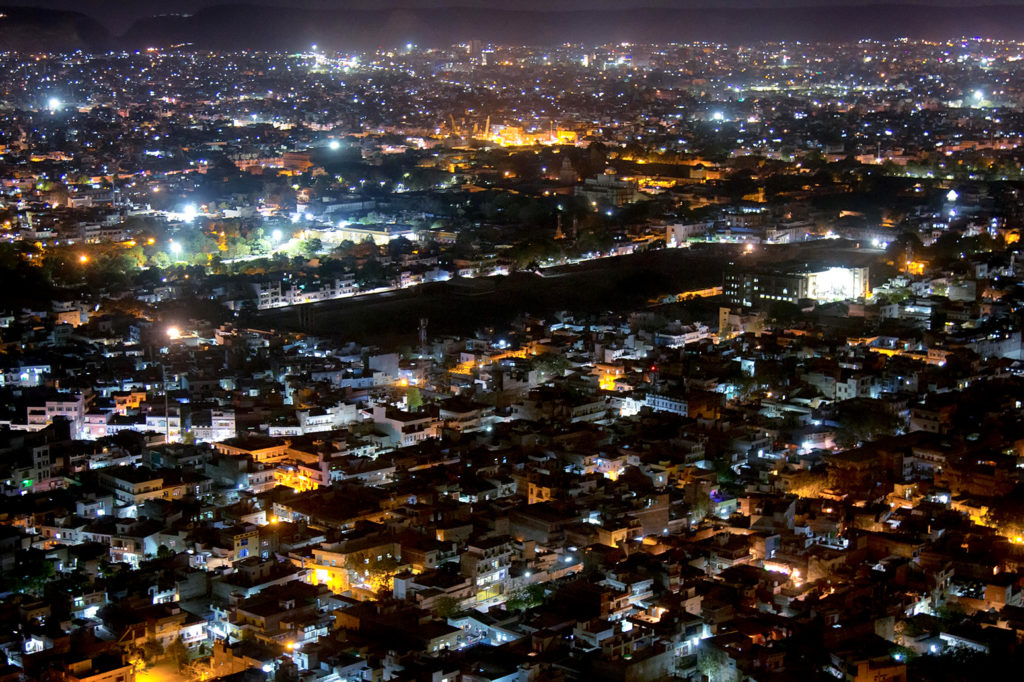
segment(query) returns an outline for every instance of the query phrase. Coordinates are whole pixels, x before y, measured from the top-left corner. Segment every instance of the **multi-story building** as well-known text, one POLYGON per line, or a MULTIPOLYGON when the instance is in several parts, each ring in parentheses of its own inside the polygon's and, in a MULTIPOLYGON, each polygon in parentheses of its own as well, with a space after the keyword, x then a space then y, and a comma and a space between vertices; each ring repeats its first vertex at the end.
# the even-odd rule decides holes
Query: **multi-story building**
POLYGON ((508 579, 513 547, 512 539, 508 537, 495 537, 471 540, 460 558, 462 574, 474 580, 476 588, 476 600, 479 605, 496 603, 504 599, 504 582, 508 579))
POLYGON ((797 303, 805 298, 823 302, 862 298, 868 295, 868 278, 869 272, 867 267, 815 267, 804 264, 772 267, 745 267, 733 264, 725 272, 723 291, 732 306, 761 307, 778 302, 797 303))

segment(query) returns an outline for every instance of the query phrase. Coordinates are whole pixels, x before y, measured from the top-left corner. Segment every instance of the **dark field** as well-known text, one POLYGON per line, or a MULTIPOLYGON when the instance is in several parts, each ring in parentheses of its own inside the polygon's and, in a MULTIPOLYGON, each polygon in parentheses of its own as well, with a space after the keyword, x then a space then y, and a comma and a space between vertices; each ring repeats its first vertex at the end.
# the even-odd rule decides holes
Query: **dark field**
MULTIPOLYGON (((843 240, 821 240, 786 245, 758 246, 754 253, 743 253, 741 245, 699 244, 687 249, 667 249, 592 261, 545 270, 544 276, 522 272, 496 277, 427 284, 413 289, 305 305, 259 313, 250 321, 253 325, 299 331, 369 344, 396 345, 416 343, 420 317, 427 317, 429 335, 467 335, 488 327, 504 328, 517 317, 525 314, 546 317, 563 310, 578 314, 628 313, 645 308, 653 298, 721 284, 725 267, 732 260, 749 264, 798 260, 871 266, 874 274, 881 254, 843 240)), ((704 309, 715 301, 707 300, 692 304, 704 309)))
POLYGON ((260 313, 253 321, 254 325, 301 331, 365 343, 415 343, 420 317, 428 318, 430 334, 468 335, 487 326, 503 327, 522 314, 545 316, 564 310, 580 314, 632 311, 646 307, 648 300, 661 295, 721 284, 724 267, 737 251, 731 247, 716 247, 662 250, 589 262, 547 270, 544 277, 530 273, 465 281, 466 290, 458 283, 436 283, 398 292, 325 302, 260 313))

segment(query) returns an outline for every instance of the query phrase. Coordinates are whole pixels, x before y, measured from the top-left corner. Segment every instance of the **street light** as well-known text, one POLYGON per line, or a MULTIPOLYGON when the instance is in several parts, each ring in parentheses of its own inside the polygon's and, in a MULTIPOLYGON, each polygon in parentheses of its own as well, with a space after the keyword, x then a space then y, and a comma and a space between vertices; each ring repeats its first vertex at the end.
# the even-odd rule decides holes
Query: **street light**
MULTIPOLYGON (((165 444, 170 444, 170 424, 169 401, 166 370, 166 362, 161 360, 161 368, 165 410, 164 414, 165 420, 165 444)), ((181 337, 180 328, 174 325, 169 325, 166 330, 166 334, 169 340, 175 340, 181 337)))

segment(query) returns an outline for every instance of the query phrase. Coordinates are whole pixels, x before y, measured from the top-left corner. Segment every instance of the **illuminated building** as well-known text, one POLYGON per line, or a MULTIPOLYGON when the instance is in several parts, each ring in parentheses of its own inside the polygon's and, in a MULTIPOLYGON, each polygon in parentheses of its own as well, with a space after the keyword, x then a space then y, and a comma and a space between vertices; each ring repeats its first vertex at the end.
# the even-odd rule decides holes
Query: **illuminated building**
POLYGON ((317 489, 321 483, 314 476, 310 475, 312 472, 304 467, 282 466, 274 470, 274 478, 277 485, 289 487, 298 492, 317 489))
POLYGON ((482 133, 474 136, 478 140, 505 147, 541 145, 576 145, 578 138, 577 133, 571 130, 563 129, 554 129, 546 131, 528 131, 519 126, 509 125, 495 126, 491 128, 488 124, 482 133))
POLYGON ((582 185, 575 188, 575 195, 586 199, 593 207, 622 206, 639 200, 641 196, 635 182, 619 178, 612 172, 606 172, 594 178, 587 178, 582 185))
POLYGON ((326 242, 335 243, 347 240, 356 243, 361 243, 369 239, 379 246, 386 246, 390 241, 403 237, 415 241, 418 237, 410 225, 394 225, 390 224, 378 225, 362 225, 350 223, 341 224, 336 230, 326 230, 311 232, 326 242))
POLYGON ((816 268, 807 265, 773 268, 744 268, 734 265, 726 271, 723 288, 725 294, 733 305, 752 307, 777 302, 796 303, 806 298, 820 302, 839 301, 867 297, 869 269, 865 267, 850 267, 836 266, 816 268))

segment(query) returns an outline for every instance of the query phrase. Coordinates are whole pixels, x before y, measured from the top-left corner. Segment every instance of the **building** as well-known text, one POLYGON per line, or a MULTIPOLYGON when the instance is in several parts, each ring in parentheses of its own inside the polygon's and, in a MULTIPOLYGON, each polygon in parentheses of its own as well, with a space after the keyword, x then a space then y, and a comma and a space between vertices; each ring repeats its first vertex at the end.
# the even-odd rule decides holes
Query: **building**
POLYGON ((746 267, 733 263, 727 268, 724 279, 723 292, 733 306, 760 307, 778 302, 797 303, 808 298, 818 302, 828 302, 864 298, 869 295, 868 283, 869 271, 868 267, 816 266, 804 264, 773 267, 746 267))
POLYGON ((618 178, 612 173, 606 173, 593 178, 586 179, 582 185, 576 187, 575 192, 576 196, 581 197, 595 207, 616 207, 635 202, 642 196, 638 190, 635 182, 618 178))

